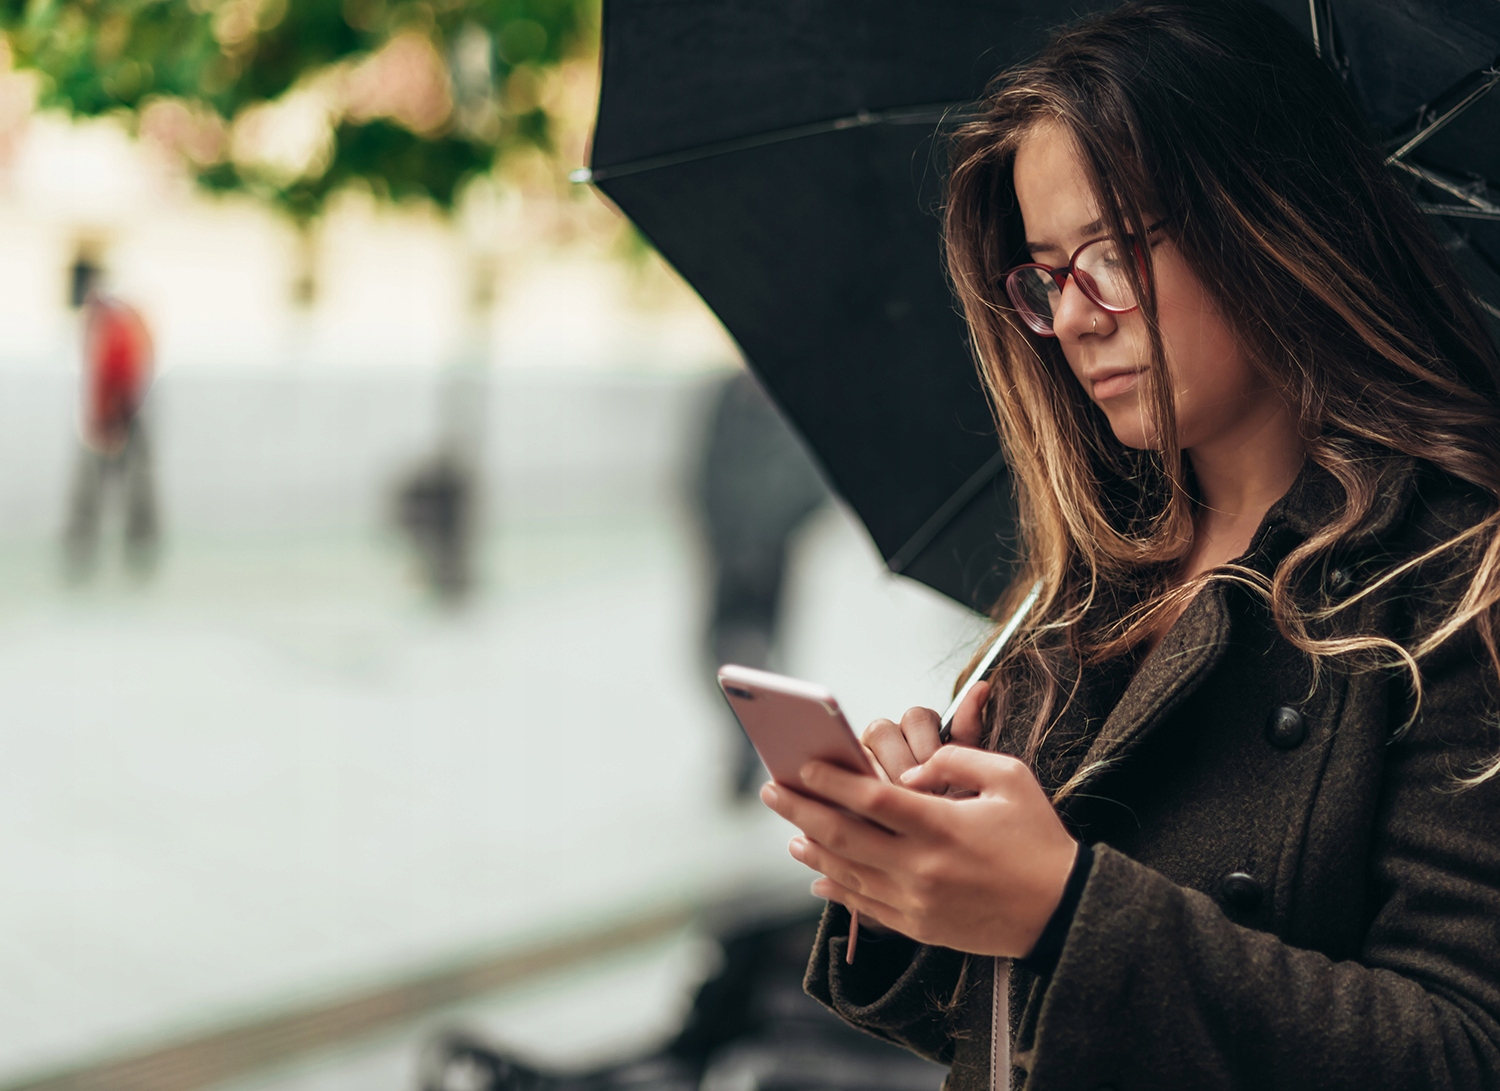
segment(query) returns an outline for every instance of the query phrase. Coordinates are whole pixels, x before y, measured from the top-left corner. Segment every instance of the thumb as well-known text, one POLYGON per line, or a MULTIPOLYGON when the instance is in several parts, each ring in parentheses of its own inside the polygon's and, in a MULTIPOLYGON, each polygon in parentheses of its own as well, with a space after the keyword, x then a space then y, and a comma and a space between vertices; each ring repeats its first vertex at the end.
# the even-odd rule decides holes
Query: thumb
POLYGON ((907 770, 900 778, 900 783, 909 789, 938 795, 947 794, 984 794, 988 791, 998 789, 1003 779, 1003 765, 1016 760, 986 751, 959 746, 948 746, 940 749, 924 764, 907 770))
POLYGON ((951 725, 950 738, 953 743, 967 747, 976 747, 980 746, 984 730, 983 713, 991 691, 991 682, 981 681, 972 688, 955 714, 951 725))

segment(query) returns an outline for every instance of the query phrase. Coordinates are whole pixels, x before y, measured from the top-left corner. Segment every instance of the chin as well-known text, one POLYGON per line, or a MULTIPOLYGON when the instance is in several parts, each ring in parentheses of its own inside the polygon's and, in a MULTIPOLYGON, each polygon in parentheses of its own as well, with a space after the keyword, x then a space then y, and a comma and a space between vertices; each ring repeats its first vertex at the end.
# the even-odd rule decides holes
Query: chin
POLYGON ((1133 449, 1145 449, 1152 446, 1145 424, 1138 411, 1133 411, 1117 414, 1106 414, 1113 432, 1120 444, 1133 449))

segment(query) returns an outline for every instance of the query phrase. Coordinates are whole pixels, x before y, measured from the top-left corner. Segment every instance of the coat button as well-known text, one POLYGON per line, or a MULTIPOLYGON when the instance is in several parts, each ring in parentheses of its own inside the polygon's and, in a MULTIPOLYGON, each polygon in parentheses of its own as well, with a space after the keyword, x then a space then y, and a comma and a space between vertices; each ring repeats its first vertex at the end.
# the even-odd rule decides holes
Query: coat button
POLYGON ((1223 900, 1228 908, 1244 912, 1250 911, 1258 907, 1264 895, 1263 886, 1254 878, 1245 872, 1234 872, 1225 876, 1221 883, 1220 892, 1223 900))
POLYGON ((1308 731, 1304 716, 1296 709, 1284 706, 1274 710, 1268 719, 1266 730, 1267 736, 1272 745, 1283 750, 1290 750, 1296 748, 1306 739, 1308 731))

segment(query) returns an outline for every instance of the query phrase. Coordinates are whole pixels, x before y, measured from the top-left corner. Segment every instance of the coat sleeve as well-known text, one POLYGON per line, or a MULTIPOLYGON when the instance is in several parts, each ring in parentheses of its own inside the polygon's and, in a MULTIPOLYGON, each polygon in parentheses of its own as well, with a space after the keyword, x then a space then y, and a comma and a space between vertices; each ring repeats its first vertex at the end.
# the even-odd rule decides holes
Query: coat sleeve
POLYGON ((1420 721, 1387 747, 1371 868, 1371 916, 1358 959, 1340 962, 1233 923, 1208 896, 1182 887, 1107 846, 1101 846, 1039 1014, 1031 1091, 1061 1088, 1304 1088, 1325 1091, 1381 1091, 1388 1088, 1475 1089, 1500 1087, 1500 781, 1464 789, 1457 780, 1494 760, 1498 741, 1486 674, 1472 643, 1447 650, 1428 677, 1420 721))
POLYGON ((924 946, 897 934, 877 939, 868 935, 860 937, 854 965, 845 963, 849 914, 842 906, 831 902, 822 918, 804 982, 806 992, 852 1025, 939 1063, 952 1064, 953 1045, 947 1011, 960 984, 964 957, 951 949, 924 946))

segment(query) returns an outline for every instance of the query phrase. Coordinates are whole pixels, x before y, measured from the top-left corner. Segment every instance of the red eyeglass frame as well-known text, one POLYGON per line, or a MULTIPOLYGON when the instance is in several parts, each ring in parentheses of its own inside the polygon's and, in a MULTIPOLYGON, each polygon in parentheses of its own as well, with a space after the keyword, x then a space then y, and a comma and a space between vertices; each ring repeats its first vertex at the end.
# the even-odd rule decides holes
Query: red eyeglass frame
MULTIPOLYGON (((1088 300, 1097 306, 1113 314, 1125 314, 1140 308, 1138 302, 1127 307, 1118 307, 1108 304, 1100 296, 1091 276, 1077 272, 1075 268, 1079 254, 1092 245, 1109 239, 1108 234, 1084 241, 1072 254, 1067 265, 1060 267, 1052 267, 1036 262, 1024 263, 1013 267, 1006 272, 1004 283, 1010 301, 1027 326, 1040 336, 1057 337, 1055 330, 1051 325, 1040 326, 1040 318, 1024 301, 1017 289, 1013 285, 1017 277, 1027 269, 1037 269, 1051 277, 1061 293, 1070 275, 1088 300)), ((1168 222, 1164 219, 1148 227, 1146 234, 1148 239, 1168 222)), ((1139 243, 1134 241, 1143 279, 1146 273, 1145 259, 1139 248, 1139 243)))

